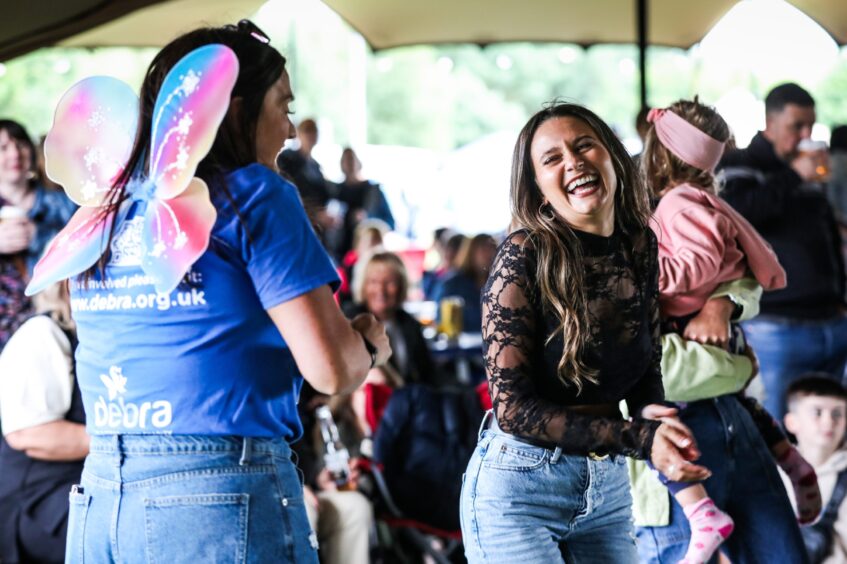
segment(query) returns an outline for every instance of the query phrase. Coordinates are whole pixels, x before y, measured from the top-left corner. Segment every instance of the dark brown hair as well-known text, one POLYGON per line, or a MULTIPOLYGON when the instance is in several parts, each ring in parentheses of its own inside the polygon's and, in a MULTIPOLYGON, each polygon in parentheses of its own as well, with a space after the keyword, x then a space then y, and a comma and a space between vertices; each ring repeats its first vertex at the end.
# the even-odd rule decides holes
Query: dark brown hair
POLYGON ((34 174, 30 179, 29 186, 34 186, 37 181, 36 153, 36 149, 31 138, 23 125, 16 121, 9 119, 0 119, 0 131, 5 131, 11 139, 26 146, 30 152, 30 156, 29 171, 34 174))
MULTIPOLYGON (((157 96, 167 74, 185 55, 202 46, 212 44, 222 44, 233 50, 239 62, 239 74, 231 94, 231 99, 240 98, 241 102, 237 112, 230 107, 218 131, 212 147, 206 157, 199 163, 196 174, 210 186, 213 202, 218 194, 233 202, 224 180, 224 174, 257 161, 255 137, 257 123, 266 93, 285 71, 285 58, 267 42, 266 37, 253 23, 243 19, 239 24, 213 28, 201 28, 180 36, 167 45, 155 56, 148 69, 141 87, 138 132, 127 164, 106 196, 102 220, 114 214, 126 197, 126 184, 145 169, 151 137, 152 115, 157 96)), ((108 244, 107 249, 94 268, 104 269, 109 257, 108 244)), ((109 233, 109 245, 114 237, 114 223, 109 233)), ((92 275, 93 268, 85 276, 92 275)))

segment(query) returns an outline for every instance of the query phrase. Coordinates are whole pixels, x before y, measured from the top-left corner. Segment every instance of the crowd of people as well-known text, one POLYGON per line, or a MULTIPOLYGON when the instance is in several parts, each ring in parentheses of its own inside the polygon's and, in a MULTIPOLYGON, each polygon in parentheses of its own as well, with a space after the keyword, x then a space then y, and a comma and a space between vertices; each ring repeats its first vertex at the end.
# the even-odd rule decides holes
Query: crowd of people
POLYGON ((48 184, 42 152, 18 122, 0 121, 0 562, 215 561, 360 563, 393 561, 409 550, 431 554, 460 536, 468 562, 711 562, 719 556, 731 562, 847 562, 847 387, 847 316, 844 231, 847 219, 847 126, 833 127, 829 153, 806 147, 816 120, 814 99, 796 83, 779 84, 765 98, 766 124, 745 149, 737 149, 729 123, 697 97, 638 114, 644 150, 632 157, 604 119, 578 104, 550 103, 529 119, 516 140, 511 180, 512 221, 498 234, 463 234, 448 225, 436 231, 425 265, 384 244, 396 223, 381 185, 365 177, 354 147, 341 152, 342 182, 328 181, 312 152, 319 138, 315 119, 289 120, 293 95, 285 59, 254 24, 245 20, 236 25, 199 29, 175 39, 153 59, 142 86, 139 128, 126 164, 93 205, 48 184), (180 136, 202 127, 214 141, 194 144, 177 168, 189 170, 183 187, 155 174, 156 122, 153 105, 172 101, 196 112, 180 136), (479 378, 457 379, 454 365, 438 356, 451 300, 459 302, 461 332, 480 335, 479 378), (205 60, 215 64, 227 96, 219 100, 184 85, 165 98, 171 75, 184 76, 205 60), (185 222, 172 246, 152 229, 164 208, 185 222), (393 528, 422 530, 427 540, 413 547, 393 528), (160 275, 166 270, 180 282, 163 290, 160 275), (436 302, 431 316, 422 315, 421 301, 436 302), (185 243, 197 254, 179 261, 185 243))

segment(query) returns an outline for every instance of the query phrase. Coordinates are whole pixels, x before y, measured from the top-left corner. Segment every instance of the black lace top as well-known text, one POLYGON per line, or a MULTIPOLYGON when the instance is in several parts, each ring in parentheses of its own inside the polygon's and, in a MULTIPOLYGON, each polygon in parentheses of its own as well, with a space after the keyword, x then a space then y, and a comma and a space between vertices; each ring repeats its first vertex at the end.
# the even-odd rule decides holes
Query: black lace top
POLYGON ((585 364, 596 370, 598 383, 585 382, 580 394, 574 386, 562 383, 556 372, 564 346, 561 334, 545 345, 547 337, 559 327, 555 315, 542 301, 535 281, 536 273, 535 251, 526 231, 513 232, 501 245, 482 295, 484 356, 494 408, 500 428, 510 434, 556 443, 568 454, 620 454, 643 459, 649 458, 653 437, 659 423, 636 418, 632 421, 601 417, 568 411, 568 406, 615 403, 625 399, 631 414, 639 414, 645 405, 664 400, 660 365, 661 355, 658 294, 657 243, 652 231, 648 229, 637 237, 631 238, 617 232, 608 238, 576 231, 582 247, 590 336, 588 346, 582 357, 585 364))

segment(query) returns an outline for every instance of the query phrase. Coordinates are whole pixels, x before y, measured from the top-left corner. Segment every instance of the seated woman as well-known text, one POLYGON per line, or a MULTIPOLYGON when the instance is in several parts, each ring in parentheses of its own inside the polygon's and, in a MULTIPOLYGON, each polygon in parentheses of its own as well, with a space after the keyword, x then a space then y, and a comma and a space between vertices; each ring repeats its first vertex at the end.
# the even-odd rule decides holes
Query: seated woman
POLYGON ((89 438, 85 431, 85 416, 75 375, 73 357, 76 341, 66 286, 55 284, 34 297, 37 309, 41 314, 25 322, 9 341, 0 358, 0 412, 4 436, 0 444, 0 463, 3 478, 0 482, 0 561, 12 563, 23 562, 63 562, 69 509, 68 494, 72 485, 79 482, 85 457, 89 449, 89 438))
POLYGON ((497 250, 497 246, 494 238, 486 234, 479 234, 466 243, 458 259, 458 268, 446 277, 435 287, 433 298, 436 302, 447 297, 459 297, 464 300, 463 315, 463 331, 470 332, 480 332, 482 315, 481 304, 481 291, 486 281, 497 250))
POLYGON ((31 301, 24 296, 24 288, 34 265, 49 241, 68 221, 74 210, 74 205, 63 193, 45 189, 38 179, 35 157, 36 151, 32 141, 23 126, 13 120, 0 120, 0 350, 22 322, 32 314, 31 301))
POLYGON ((398 256, 389 252, 378 252, 362 259, 354 272, 352 288, 355 305, 347 314, 351 315, 364 312, 371 313, 384 324, 394 353, 389 362, 405 382, 435 383, 435 372, 432 359, 419 322, 402 308, 403 304, 406 299, 409 284, 405 266, 398 256))

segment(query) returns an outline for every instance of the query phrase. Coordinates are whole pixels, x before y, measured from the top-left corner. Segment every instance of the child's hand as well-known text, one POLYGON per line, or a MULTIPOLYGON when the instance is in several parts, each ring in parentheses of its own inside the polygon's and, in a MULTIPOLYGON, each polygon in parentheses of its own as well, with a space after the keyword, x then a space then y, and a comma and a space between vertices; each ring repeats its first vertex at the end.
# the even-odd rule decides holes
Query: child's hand
POLYGON ((689 321, 683 332, 683 337, 688 340, 728 349, 730 334, 730 320, 735 307, 732 301, 725 297, 708 300, 699 313, 689 321))
POLYGON ((641 416, 642 418, 650 420, 662 420, 666 418, 670 418, 677 419, 678 410, 675 408, 666 406, 659 404, 649 404, 642 409, 641 416))

